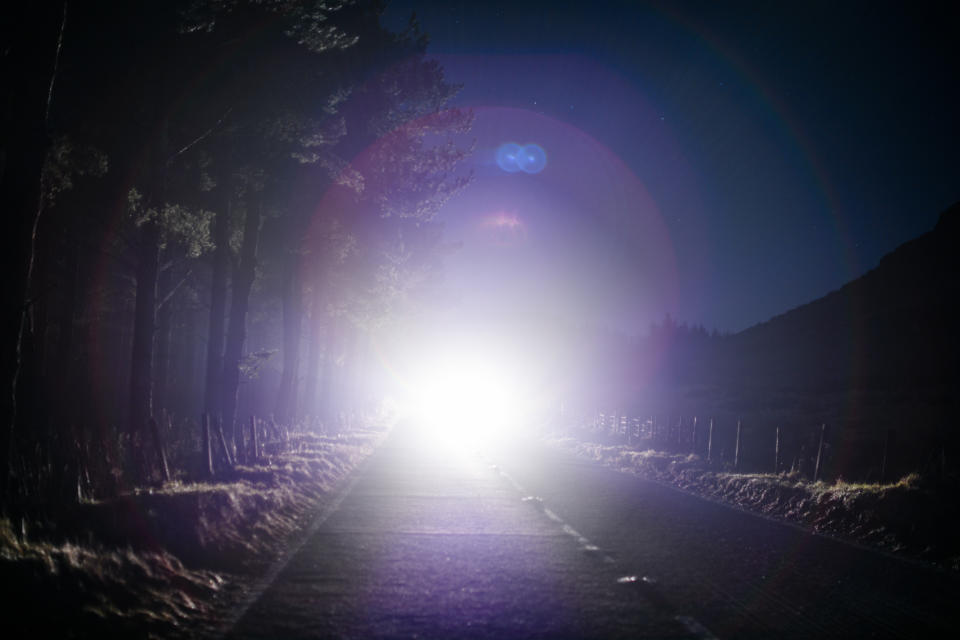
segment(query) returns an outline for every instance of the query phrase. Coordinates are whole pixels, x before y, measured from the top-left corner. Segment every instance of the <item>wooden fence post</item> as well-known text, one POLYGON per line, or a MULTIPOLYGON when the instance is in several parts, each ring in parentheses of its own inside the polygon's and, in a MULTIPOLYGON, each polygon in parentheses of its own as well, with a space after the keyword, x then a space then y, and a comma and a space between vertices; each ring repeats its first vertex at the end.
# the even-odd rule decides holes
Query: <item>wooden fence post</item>
POLYGON ((739 418, 737 422, 736 436, 734 458, 734 471, 740 471, 741 447, 741 422, 739 418))
POLYGON ((781 433, 779 425, 775 430, 775 448, 774 471, 775 474, 779 472, 780 464, 781 433))
POLYGON ((880 479, 881 483, 885 483, 889 481, 889 477, 892 469, 891 458, 896 438, 896 431, 891 429, 887 431, 884 446, 880 479))
POLYGON ((247 447, 247 440, 243 420, 239 420, 236 422, 234 432, 236 440, 236 464, 245 464, 248 462, 249 454, 247 447))
POLYGON ((210 417, 209 413, 203 413, 201 418, 202 426, 202 458, 203 470, 207 476, 212 478, 214 475, 214 468, 213 466, 210 427, 210 417))
POLYGON ((170 482, 170 474, 166 456, 158 424, 154 418, 150 416, 149 424, 157 453, 158 459, 163 480, 166 482, 170 482))
POLYGON ((259 440, 257 431, 257 420, 255 416, 251 416, 251 437, 253 452, 253 460, 258 461, 260 456, 259 447, 259 440))
POLYGON ((220 444, 223 451, 226 463, 231 470, 234 466, 233 461, 222 427, 222 419, 218 416, 217 427, 217 432, 220 444))
POLYGON ((692 426, 691 447, 691 451, 696 454, 697 450, 697 418, 695 415, 693 418, 692 426))
POLYGON ((708 437, 707 458, 709 464, 713 462, 714 423, 714 419, 710 417, 709 426, 708 437))
POLYGON ((826 424, 822 424, 821 429, 814 473, 813 481, 816 482, 820 480, 821 473, 822 469, 824 445, 826 429, 826 424))

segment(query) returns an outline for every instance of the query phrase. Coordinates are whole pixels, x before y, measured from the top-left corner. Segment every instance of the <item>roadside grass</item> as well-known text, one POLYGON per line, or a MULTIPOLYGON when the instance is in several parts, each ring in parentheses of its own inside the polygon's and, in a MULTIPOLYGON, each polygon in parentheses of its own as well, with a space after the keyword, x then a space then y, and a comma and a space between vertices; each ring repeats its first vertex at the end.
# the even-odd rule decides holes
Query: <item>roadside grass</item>
POLYGON ((182 634, 188 623, 203 618, 212 611, 214 601, 224 584, 224 578, 212 571, 187 569, 175 556, 167 552, 137 552, 130 548, 116 549, 93 544, 55 543, 26 539, 15 533, 9 520, 0 520, 0 561, 4 584, 7 588, 3 603, 5 631, 13 637, 174 637, 182 634))
POLYGON ((672 453, 650 449, 638 450, 625 445, 612 445, 582 441, 564 435, 547 439, 548 444, 615 469, 671 485, 692 494, 805 526, 816 532, 831 535, 888 551, 924 560, 952 570, 960 570, 960 512, 954 491, 926 484, 918 473, 910 473, 894 482, 881 484, 838 481, 810 481, 798 473, 738 473, 712 468, 698 455, 672 453))
POLYGON ((289 538, 309 523, 315 513, 387 434, 387 426, 333 437, 299 433, 254 464, 240 465, 210 481, 172 482, 158 488, 140 488, 111 499, 85 502, 49 521, 0 521, 0 579, 9 593, 0 600, 0 614, 17 637, 195 637, 211 634, 248 582, 262 573, 283 550, 289 538))

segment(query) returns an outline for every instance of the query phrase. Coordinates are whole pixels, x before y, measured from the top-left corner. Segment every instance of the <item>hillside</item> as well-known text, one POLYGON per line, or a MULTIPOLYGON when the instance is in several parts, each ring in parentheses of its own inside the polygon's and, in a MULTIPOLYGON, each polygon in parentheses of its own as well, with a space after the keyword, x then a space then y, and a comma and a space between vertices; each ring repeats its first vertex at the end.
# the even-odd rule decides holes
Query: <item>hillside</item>
POLYGON ((940 389, 947 394, 956 388, 960 348, 954 311, 960 290, 958 242, 960 238, 960 203, 943 212, 934 230, 904 244, 883 258, 877 267, 838 290, 733 336, 725 347, 736 369, 725 368, 726 378, 766 386, 810 390, 868 390, 940 389))
POLYGON ((960 293, 960 203, 942 213, 934 229, 888 253, 873 270, 822 297, 734 335, 707 340, 705 335, 674 333, 658 362, 653 385, 642 399, 643 410, 664 415, 709 416, 716 418, 719 432, 730 450, 736 423, 742 419, 749 437, 745 445, 748 460, 755 457, 761 466, 768 457, 775 425, 784 427, 785 446, 791 451, 812 450, 819 424, 829 425, 837 472, 862 477, 877 477, 887 431, 898 431, 896 468, 905 471, 952 464, 958 438, 952 425, 960 406, 960 343, 955 310, 960 293))

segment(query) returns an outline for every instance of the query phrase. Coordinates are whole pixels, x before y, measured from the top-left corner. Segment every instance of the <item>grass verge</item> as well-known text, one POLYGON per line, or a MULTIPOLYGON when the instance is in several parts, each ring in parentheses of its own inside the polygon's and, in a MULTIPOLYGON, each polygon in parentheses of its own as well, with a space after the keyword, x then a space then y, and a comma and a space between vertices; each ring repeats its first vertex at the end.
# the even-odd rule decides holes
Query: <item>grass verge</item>
POLYGON ((668 484, 690 493, 805 526, 816 532, 835 536, 876 548, 922 560, 956 571, 960 568, 960 517, 955 488, 925 483, 918 474, 910 474, 893 483, 878 484, 810 482, 797 474, 758 474, 736 473, 711 469, 701 457, 693 454, 676 454, 653 450, 640 450, 624 445, 611 445, 582 441, 567 436, 547 438, 551 445, 618 470, 668 484))
POLYGON ((107 637, 171 638, 211 636, 232 604, 241 597, 246 584, 260 575, 283 550, 289 538, 305 525, 385 436, 386 427, 331 437, 294 433, 285 452, 266 456, 256 464, 239 466, 210 482, 170 483, 159 489, 140 489, 112 499, 81 504, 53 520, 25 523, 0 520, 0 581, 6 593, 0 595, 0 612, 12 637, 102 638, 107 637))

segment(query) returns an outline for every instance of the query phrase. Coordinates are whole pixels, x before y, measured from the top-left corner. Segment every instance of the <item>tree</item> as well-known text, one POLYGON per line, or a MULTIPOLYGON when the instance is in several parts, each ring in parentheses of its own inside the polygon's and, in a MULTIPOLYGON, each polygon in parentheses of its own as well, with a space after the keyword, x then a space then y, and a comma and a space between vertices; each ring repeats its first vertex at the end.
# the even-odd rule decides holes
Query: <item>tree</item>
POLYGON ((7 267, 0 290, 6 305, 0 316, 0 432, 0 500, 7 500, 17 414, 16 393, 21 360, 21 343, 36 240, 36 230, 42 207, 41 175, 49 144, 48 124, 56 74, 66 24, 67 2, 31 3, 16 3, 8 9, 1 36, 0 81, 3 87, 0 157, 0 204, 4 213, 3 253, 7 267))
POLYGON ((250 291, 256 276, 257 250, 262 222, 259 185, 249 185, 247 191, 245 205, 243 239, 239 257, 233 264, 233 288, 228 329, 225 345, 223 361, 222 390, 223 396, 222 403, 223 421, 231 433, 231 438, 235 440, 234 421, 240 377, 240 369, 246 332, 246 318, 248 310, 250 291))
MULTIPOLYGON (((5 212, 5 241, 21 266, 36 262, 30 285, 16 273, 2 283, 14 305, 0 328, 8 339, 1 363, 10 394, 4 399, 3 478, 8 478, 11 458, 34 479, 55 474, 76 492, 76 451, 88 449, 100 465, 101 478, 113 478, 120 451, 133 452, 125 467, 134 482, 150 476, 142 431, 152 417, 199 412, 223 413, 228 431, 238 411, 276 412, 287 422, 322 408, 303 388, 358 388, 368 328, 407 311, 437 262, 440 233, 432 213, 468 179, 455 168, 466 152, 452 140, 469 125, 469 114, 445 109, 456 89, 445 82, 440 67, 422 58, 424 41, 415 28, 399 36, 380 27, 380 2, 317 3, 309 0, 146 0, 71 5, 69 31, 49 7, 16 8, 37 29, 4 29, 5 107, 0 162, 5 212), (63 38, 55 101, 49 102, 54 59, 45 48, 63 38), (17 405, 21 424, 13 456, 13 409, 17 405), (282 346, 284 371, 267 361, 282 346), (239 386, 259 373, 247 394, 239 386)), ((46 495, 40 482, 20 483, 21 494, 46 495)))
MULTIPOLYGON (((426 280, 442 250, 440 226, 432 220, 446 201, 468 183, 471 175, 457 172, 458 165, 471 151, 456 138, 470 129, 473 113, 445 107, 460 88, 445 82, 441 66, 416 54, 353 92, 345 107, 348 131, 341 146, 346 150, 361 149, 352 164, 362 188, 333 187, 324 202, 328 215, 339 217, 355 243, 345 261, 326 264, 340 270, 341 297, 325 296, 334 316, 328 320, 327 358, 320 397, 332 399, 329 377, 335 372, 329 360, 335 352, 349 354, 344 371, 358 370, 359 353, 366 351, 366 337, 373 328, 407 311, 412 292, 426 280)), ((322 278, 324 246, 322 241, 304 251, 308 265, 300 270, 322 278)), ((305 376, 311 381, 320 375, 313 368, 305 376)), ((317 317, 311 320, 315 332, 320 323, 317 317)), ((312 357, 308 365, 317 366, 312 357)))
MULTIPOLYGON (((238 172, 262 173, 264 185, 246 192, 249 197, 256 193, 258 212, 251 212, 252 201, 246 203, 242 255, 234 264, 229 333, 221 353, 226 293, 228 216, 221 212, 217 221, 207 364, 206 410, 222 412, 228 429, 232 429, 245 331, 247 301, 256 273, 256 249, 259 226, 250 216, 259 217, 260 200, 270 198, 270 204, 283 208, 283 196, 271 197, 271 186, 284 180, 291 163, 316 163, 329 169, 337 165, 325 151, 338 137, 340 128, 335 117, 340 90, 323 79, 327 66, 320 53, 350 47, 356 40, 329 18, 345 4, 324 6, 301 2, 195 2, 191 7, 192 31, 206 31, 219 38, 234 38, 236 33, 263 23, 263 12, 271 14, 277 27, 260 34, 257 45, 244 53, 235 66, 244 72, 231 74, 216 90, 219 102, 230 105, 229 126, 225 128, 216 156, 224 174, 221 179, 229 185, 238 172), (238 155, 245 159, 239 166, 232 158, 238 155)), ((229 186, 224 188, 228 212, 235 193, 229 186)))

